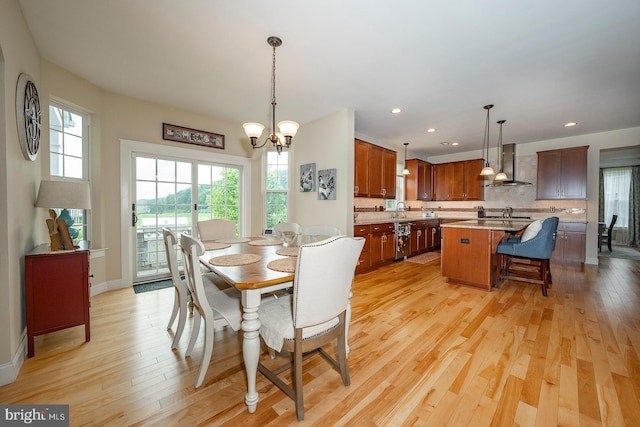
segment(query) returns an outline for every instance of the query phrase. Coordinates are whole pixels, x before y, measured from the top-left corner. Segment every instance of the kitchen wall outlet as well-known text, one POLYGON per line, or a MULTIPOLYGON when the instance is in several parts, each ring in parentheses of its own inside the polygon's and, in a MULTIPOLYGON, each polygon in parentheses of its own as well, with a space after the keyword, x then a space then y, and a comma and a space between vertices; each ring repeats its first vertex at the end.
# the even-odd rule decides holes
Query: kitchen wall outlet
POLYGON ((556 207, 555 206, 551 206, 550 208, 550 212, 553 213, 556 211, 556 207))

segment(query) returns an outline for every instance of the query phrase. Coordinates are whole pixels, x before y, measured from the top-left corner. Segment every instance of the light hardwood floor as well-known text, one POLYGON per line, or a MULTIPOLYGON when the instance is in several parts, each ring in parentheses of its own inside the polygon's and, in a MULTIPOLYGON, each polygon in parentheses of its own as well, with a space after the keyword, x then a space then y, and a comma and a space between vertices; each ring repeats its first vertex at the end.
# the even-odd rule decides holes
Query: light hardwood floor
POLYGON ((217 332, 213 358, 201 389, 193 388, 202 345, 196 346, 194 358, 184 359, 190 322, 176 352, 170 350, 171 333, 165 329, 172 303, 173 289, 135 295, 129 288, 92 297, 92 341, 85 344, 82 326, 36 338, 35 357, 26 361, 15 383, 0 387, 0 403, 70 404, 71 426, 90 425, 192 426, 199 425, 319 425, 396 426, 407 425, 450 426, 519 425, 544 426, 637 426, 640 421, 640 261, 602 259, 599 267, 567 267, 552 265, 554 283, 547 298, 542 297, 539 286, 513 282, 491 292, 446 283, 439 274, 439 265, 402 262, 356 277, 353 292, 353 316, 350 332, 350 387, 343 387, 339 376, 319 355, 308 359, 304 367, 305 422, 297 423, 293 402, 258 373, 260 400, 255 414, 248 414, 243 401, 246 385, 241 356, 241 336, 226 329, 217 332))

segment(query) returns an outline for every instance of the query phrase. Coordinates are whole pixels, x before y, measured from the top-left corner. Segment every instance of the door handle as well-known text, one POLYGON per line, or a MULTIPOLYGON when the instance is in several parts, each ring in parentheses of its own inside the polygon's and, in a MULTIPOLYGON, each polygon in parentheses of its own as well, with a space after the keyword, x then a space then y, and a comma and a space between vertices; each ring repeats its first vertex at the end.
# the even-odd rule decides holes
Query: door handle
POLYGON ((135 227, 137 223, 138 219, 137 214, 136 216, 135 212, 132 212, 132 226, 135 227))

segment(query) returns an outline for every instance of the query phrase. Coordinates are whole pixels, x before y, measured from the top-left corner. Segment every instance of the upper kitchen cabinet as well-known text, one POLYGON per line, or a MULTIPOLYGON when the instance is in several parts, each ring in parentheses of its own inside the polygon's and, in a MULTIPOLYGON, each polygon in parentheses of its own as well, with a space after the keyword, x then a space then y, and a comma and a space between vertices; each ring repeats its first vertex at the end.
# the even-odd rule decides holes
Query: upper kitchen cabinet
POLYGON ((406 161, 406 168, 409 170, 410 174, 405 177, 406 196, 406 200, 414 200, 429 201, 433 200, 432 177, 432 165, 424 161, 417 159, 411 159, 406 161))
POLYGON ((537 152, 537 199, 586 199, 587 168, 587 157, 588 145, 574 148, 537 152))
POLYGON ((357 139, 355 140, 354 189, 354 196, 359 197, 384 198, 394 199, 396 195, 396 152, 357 139))
POLYGON ((368 177, 369 169, 368 164, 370 144, 360 140, 356 139, 355 143, 354 186, 354 196, 359 197, 367 197, 369 193, 369 175, 368 177))
POLYGON ((433 165, 434 175, 434 190, 433 199, 439 201, 452 201, 483 200, 484 194, 484 180, 479 174, 483 164, 482 159, 464 161, 433 165))

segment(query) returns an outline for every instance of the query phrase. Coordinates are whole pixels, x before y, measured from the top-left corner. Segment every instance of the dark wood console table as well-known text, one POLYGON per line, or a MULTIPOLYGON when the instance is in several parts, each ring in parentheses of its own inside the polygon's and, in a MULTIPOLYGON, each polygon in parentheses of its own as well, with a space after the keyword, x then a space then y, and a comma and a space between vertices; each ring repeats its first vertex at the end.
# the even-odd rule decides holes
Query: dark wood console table
POLYGON ((34 357, 34 337, 59 330, 85 324, 85 341, 90 341, 90 321, 89 310, 90 306, 89 291, 89 242, 81 241, 77 250, 64 250, 52 252, 48 244, 39 245, 30 253, 25 256, 25 281, 28 352, 27 357, 34 357))

